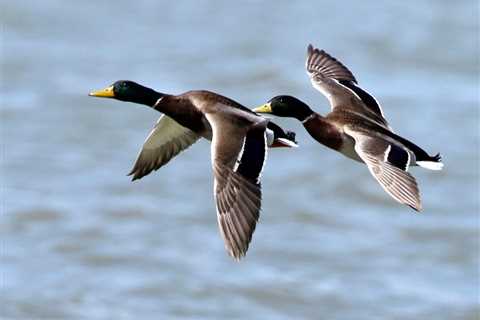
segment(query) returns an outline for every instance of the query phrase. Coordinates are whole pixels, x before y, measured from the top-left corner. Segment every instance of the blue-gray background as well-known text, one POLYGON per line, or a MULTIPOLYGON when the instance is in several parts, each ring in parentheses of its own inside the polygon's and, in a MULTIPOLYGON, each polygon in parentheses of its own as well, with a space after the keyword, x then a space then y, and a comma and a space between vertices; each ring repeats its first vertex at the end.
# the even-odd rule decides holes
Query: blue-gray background
POLYGON ((464 319, 479 319, 478 232, 479 190, 479 22, 477 1, 354 2, 334 1, 278 2, 174 1, 6 1, 1 1, 1 29, 1 274, 0 317, 23 319, 464 319), (303 67, 307 43, 321 47, 340 59, 355 73, 361 85, 377 97, 395 130, 432 153, 442 152, 446 166, 442 173, 413 168, 421 188, 425 211, 419 215, 392 200, 373 179, 366 168, 324 148, 309 138, 298 123, 282 119, 277 122, 297 131, 301 149, 271 150, 263 180, 264 199, 261 220, 246 258, 237 264, 226 255, 216 224, 208 141, 201 141, 158 172, 132 184, 126 176, 143 141, 159 114, 142 106, 86 97, 89 90, 102 88, 118 79, 131 79, 165 92, 178 93, 191 89, 210 89, 253 107, 280 93, 297 95, 321 113, 330 111, 326 99, 311 87, 303 67))

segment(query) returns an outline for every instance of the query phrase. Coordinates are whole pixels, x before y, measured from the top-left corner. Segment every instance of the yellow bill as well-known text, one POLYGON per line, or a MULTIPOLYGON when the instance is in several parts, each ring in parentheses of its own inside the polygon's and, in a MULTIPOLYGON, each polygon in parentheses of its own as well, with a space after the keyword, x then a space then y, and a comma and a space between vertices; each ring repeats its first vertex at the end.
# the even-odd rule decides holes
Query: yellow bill
POLYGON ((106 88, 101 90, 90 92, 89 95, 90 96, 98 97, 113 98, 115 97, 113 89, 113 86, 110 86, 106 88))
POLYGON ((254 112, 261 113, 272 113, 272 110, 271 105, 272 104, 268 103, 253 109, 254 112))

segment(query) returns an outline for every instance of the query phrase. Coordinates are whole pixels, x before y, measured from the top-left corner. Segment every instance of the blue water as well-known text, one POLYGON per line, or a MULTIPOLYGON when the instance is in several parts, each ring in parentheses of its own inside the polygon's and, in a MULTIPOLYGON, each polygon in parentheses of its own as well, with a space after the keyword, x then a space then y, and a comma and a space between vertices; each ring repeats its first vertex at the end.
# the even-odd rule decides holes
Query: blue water
POLYGON ((479 295, 479 71, 479 10, 477 1, 357 2, 305 1, 300 3, 271 1, 257 2, 187 1, 180 4, 163 1, 68 2, 58 1, 0 1, 1 33, 1 124, 1 264, 0 318, 14 319, 479 319, 479 295), (293 121, 278 118, 276 122, 296 131, 301 148, 293 150, 271 150, 263 178, 264 197, 261 218, 246 258, 237 263, 228 257, 217 229, 212 190, 209 142, 201 141, 165 167, 133 184, 126 176, 143 141, 160 114, 141 106, 86 97, 89 90, 102 88, 118 79, 131 79, 165 92, 178 93, 196 88, 216 91, 253 108, 277 94, 292 94, 308 102, 319 113, 329 112, 328 102, 310 84, 303 68, 307 43, 313 43, 340 59, 353 71, 362 86, 377 97, 395 131, 433 153, 442 152, 446 168, 441 173, 413 168, 421 189, 424 210, 420 215, 392 200, 373 179, 366 168, 317 144, 293 121))

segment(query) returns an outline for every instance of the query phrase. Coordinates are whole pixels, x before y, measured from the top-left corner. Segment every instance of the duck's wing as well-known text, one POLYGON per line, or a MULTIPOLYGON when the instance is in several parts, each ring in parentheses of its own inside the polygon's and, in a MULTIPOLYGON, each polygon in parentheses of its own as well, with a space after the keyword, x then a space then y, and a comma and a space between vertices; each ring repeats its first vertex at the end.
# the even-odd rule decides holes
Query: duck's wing
POLYGON ((260 178, 267 154, 267 140, 266 133, 267 121, 262 119, 258 122, 250 125, 248 131, 243 127, 229 121, 224 118, 207 114, 206 117, 211 124, 213 136, 211 148, 212 165, 214 174, 214 192, 216 203, 217 219, 220 231, 225 243, 225 248, 232 257, 238 260, 246 253, 258 220, 261 204, 261 191, 260 178))
POLYGON ((358 86, 357 81, 351 71, 339 61, 324 51, 309 45, 307 52, 306 69, 313 86, 329 99, 332 110, 345 109, 358 113, 372 120, 389 129, 388 123, 378 102, 374 97, 358 86))
POLYGON ((357 82, 352 72, 344 65, 339 61, 324 51, 314 47, 310 44, 307 49, 307 53, 306 68, 310 76, 318 75, 325 78, 329 78, 333 79, 338 80, 350 81, 354 83, 358 83, 357 82))
POLYGON ((387 193, 400 203, 405 204, 418 211, 421 211, 421 201, 418 186, 414 177, 407 172, 411 160, 411 156, 408 150, 403 146, 374 133, 347 126, 344 129, 346 134, 352 137, 355 141, 355 151, 368 167, 371 173, 387 193))
POLYGON ((198 134, 182 126, 168 116, 162 115, 155 126, 146 139, 129 175, 133 175, 132 180, 137 180, 148 174, 154 170, 157 170, 168 162, 178 154, 196 142, 200 137, 198 134))

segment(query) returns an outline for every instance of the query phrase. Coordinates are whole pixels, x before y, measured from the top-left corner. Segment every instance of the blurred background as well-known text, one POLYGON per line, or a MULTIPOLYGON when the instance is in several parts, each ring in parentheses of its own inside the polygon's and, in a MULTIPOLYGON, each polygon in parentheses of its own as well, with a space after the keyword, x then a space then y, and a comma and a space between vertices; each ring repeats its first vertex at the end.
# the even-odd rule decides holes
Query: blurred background
POLYGON ((311 1, 295 2, 157 1, 73 2, 53 1, 0 1, 1 31, 1 264, 0 318, 9 319, 458 319, 479 319, 479 1, 353 2, 311 1), (237 264, 227 256, 217 228, 212 189, 209 142, 201 141, 160 170, 132 184, 127 175, 144 140, 160 114, 144 106, 90 98, 86 93, 106 86, 119 79, 129 79, 168 93, 180 93, 192 89, 207 89, 226 95, 252 108, 278 94, 296 95, 322 114, 329 112, 327 100, 311 86, 303 67, 308 43, 316 45, 341 60, 354 72, 361 86, 378 98, 395 131, 432 153, 442 152, 446 168, 440 172, 412 168, 421 188, 424 210, 420 215, 392 200, 362 166, 314 142, 297 122, 278 118, 276 122, 297 132, 301 149, 271 151, 263 177, 263 211, 247 257, 237 264))

